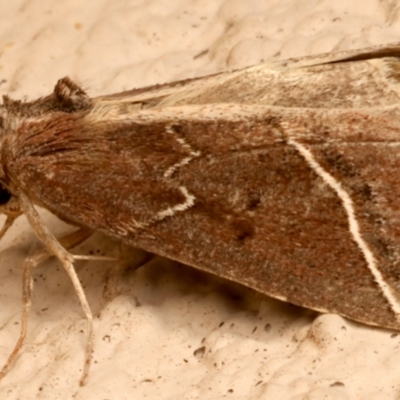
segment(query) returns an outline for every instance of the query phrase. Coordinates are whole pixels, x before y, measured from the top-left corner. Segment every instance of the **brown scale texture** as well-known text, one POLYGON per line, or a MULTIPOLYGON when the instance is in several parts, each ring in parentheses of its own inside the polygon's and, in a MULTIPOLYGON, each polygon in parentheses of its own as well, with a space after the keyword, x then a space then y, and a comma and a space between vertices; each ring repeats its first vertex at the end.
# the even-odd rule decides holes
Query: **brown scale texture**
POLYGON ((400 329, 400 319, 371 273, 366 258, 349 229, 348 214, 340 197, 293 144, 293 140, 308 149, 319 166, 337 182, 350 197, 362 238, 373 254, 383 279, 390 287, 396 301, 400 301, 400 194, 399 109, 398 60, 387 56, 398 54, 398 49, 379 49, 327 58, 305 59, 279 63, 279 74, 265 66, 121 93, 89 100, 84 92, 67 79, 59 82, 54 94, 36 102, 23 104, 8 99, 2 109, 1 142, 2 184, 16 196, 22 190, 37 204, 45 207, 61 218, 79 226, 87 226, 130 244, 246 285, 266 294, 312 309, 337 313, 368 324, 400 329))

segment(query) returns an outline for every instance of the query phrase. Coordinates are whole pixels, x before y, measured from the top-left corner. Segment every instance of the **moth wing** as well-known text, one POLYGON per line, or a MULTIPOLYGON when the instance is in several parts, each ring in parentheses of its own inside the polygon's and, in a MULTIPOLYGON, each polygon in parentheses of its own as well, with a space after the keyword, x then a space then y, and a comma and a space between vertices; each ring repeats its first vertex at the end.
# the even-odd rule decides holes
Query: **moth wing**
POLYGON ((15 163, 20 173, 20 185, 28 191, 29 196, 61 218, 77 225, 84 225, 130 244, 246 285, 265 294, 313 309, 341 314, 365 323, 400 329, 398 305, 399 289, 400 232, 397 185, 388 182, 388 177, 396 177, 400 168, 400 157, 397 151, 399 124, 398 111, 384 110, 370 114, 366 111, 336 110, 329 113, 316 109, 293 111, 282 108, 234 104, 212 104, 169 107, 138 112, 131 121, 96 120, 91 114, 73 122, 69 131, 63 123, 64 129, 50 141, 36 142, 40 136, 30 135, 15 163))
POLYGON ((142 91, 95 99, 92 110, 81 113, 53 113, 44 125, 32 125, 17 132, 18 141, 13 141, 14 160, 6 166, 31 198, 63 219, 78 225, 89 226, 128 243, 241 283, 271 296, 313 309, 338 313, 368 324, 400 329, 399 293, 400 227, 398 177, 400 168, 399 135, 398 60, 391 58, 371 59, 288 69, 279 73, 263 66, 142 91))
POLYGON ((265 63, 272 69, 302 68, 319 65, 341 62, 359 61, 389 57, 400 57, 400 41, 388 44, 371 46, 360 49, 338 51, 334 51, 313 55, 303 57, 293 58, 286 60, 278 60, 265 63))
POLYGON ((282 107, 291 109, 302 108, 338 108, 342 109, 396 105, 399 99, 398 80, 400 43, 389 45, 371 47, 359 50, 340 52, 280 61, 275 61, 231 72, 222 73, 119 93, 94 99, 95 107, 103 113, 107 114, 107 110, 112 110, 113 115, 130 115, 140 111, 156 108, 200 104, 248 104, 282 107))

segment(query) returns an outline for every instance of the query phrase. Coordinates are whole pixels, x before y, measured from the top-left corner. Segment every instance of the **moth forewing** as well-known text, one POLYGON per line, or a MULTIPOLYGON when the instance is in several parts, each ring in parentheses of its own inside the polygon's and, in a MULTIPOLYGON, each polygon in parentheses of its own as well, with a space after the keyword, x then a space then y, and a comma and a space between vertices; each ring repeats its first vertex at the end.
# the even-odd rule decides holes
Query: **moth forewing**
POLYGON ((0 184, 19 205, 7 224, 23 210, 45 249, 25 266, 27 270, 52 253, 60 260, 71 278, 89 324, 89 336, 83 381, 87 374, 92 348, 92 315, 73 267, 75 257, 65 250, 97 229, 125 243, 184 263, 245 285, 268 295, 316 310, 337 313, 367 324, 400 330, 400 304, 398 175, 400 170, 399 133, 398 46, 383 47, 279 62, 90 99, 82 89, 66 77, 58 82, 52 95, 31 103, 22 103, 6 98, 2 107, 0 184), (72 239, 57 241, 35 211, 34 204, 45 207, 59 217, 81 228, 72 239))

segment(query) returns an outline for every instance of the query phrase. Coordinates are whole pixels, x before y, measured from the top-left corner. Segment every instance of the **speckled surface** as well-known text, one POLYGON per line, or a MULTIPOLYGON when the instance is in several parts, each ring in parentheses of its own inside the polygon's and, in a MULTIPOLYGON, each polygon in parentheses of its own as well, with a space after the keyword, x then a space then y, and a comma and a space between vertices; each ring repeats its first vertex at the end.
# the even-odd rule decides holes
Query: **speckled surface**
MULTIPOLYGON (((86 387, 79 387, 78 383, 83 362, 86 326, 73 289, 65 273, 56 262, 48 262, 35 272, 35 291, 27 342, 13 368, 0 384, 0 398, 7 399, 337 399, 394 399, 400 396, 400 337, 392 332, 364 327, 334 315, 321 315, 270 299, 243 288, 161 259, 155 259, 151 264, 136 271, 131 269, 122 273, 110 262, 80 262, 77 269, 95 313, 95 348, 94 361, 86 387)), ((32 98, 49 93, 58 78, 67 75, 81 83, 91 95, 96 95, 256 64, 267 60, 361 47, 399 40, 400 26, 396 2, 375 0, 338 2, 321 1, 213 0, 150 1, 106 0, 93 2, 44 0, 12 1, 1 0, 0 49, 0 92, 15 98, 32 98)), ((21 304, 21 263, 37 240, 22 217, 0 246, 0 361, 6 359, 18 336, 21 304)), ((115 254, 119 246, 97 234, 76 252, 115 254)), ((45 219, 57 235, 70 230, 45 212, 45 219)))

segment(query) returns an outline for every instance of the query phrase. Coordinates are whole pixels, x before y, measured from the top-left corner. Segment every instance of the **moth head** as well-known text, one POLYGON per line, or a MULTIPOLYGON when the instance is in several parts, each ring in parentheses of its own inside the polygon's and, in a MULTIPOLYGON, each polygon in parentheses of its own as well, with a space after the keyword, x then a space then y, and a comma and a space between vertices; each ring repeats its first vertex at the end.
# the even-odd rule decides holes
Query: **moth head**
MULTIPOLYGON (((17 189, 12 184, 12 180, 8 175, 6 166, 8 162, 7 158, 9 153, 8 146, 14 141, 15 133, 26 118, 31 116, 25 111, 36 102, 30 103, 12 99, 7 96, 3 96, 3 101, 0 105, 0 214, 4 214, 8 217, 5 225, 12 224, 12 221, 22 214, 20 203, 18 198, 17 189)), ((0 238, 5 234, 4 227, 0 231, 0 238)))
MULTIPOLYGON (((0 215, 3 214, 7 217, 2 227, 0 227, 0 238, 2 238, 7 231, 12 225, 16 218, 18 218, 22 213, 20 202, 18 198, 7 185, 6 173, 2 164, 3 160, 1 160, 0 165, 0 215)), ((3 104, 0 105, 0 149, 2 149, 5 139, 15 128, 16 115, 19 111, 19 108, 23 103, 11 100, 8 96, 3 96, 3 104)))
MULTIPOLYGON (((0 238, 4 235, 11 226, 16 218, 22 213, 19 201, 17 196, 13 195, 12 193, 2 181, 5 177, 5 172, 2 165, 0 165, 0 214, 6 214, 6 220, 3 226, 0 230, 0 238)), ((7 111, 4 106, 0 106, 0 149, 3 143, 3 139, 6 135, 6 131, 8 127, 6 123, 7 111)))
POLYGON ((0 181, 0 214, 6 215, 6 220, 3 225, 3 226, 0 230, 0 240, 12 225, 16 218, 18 218, 22 213, 20 203, 18 197, 14 196, 0 181))

